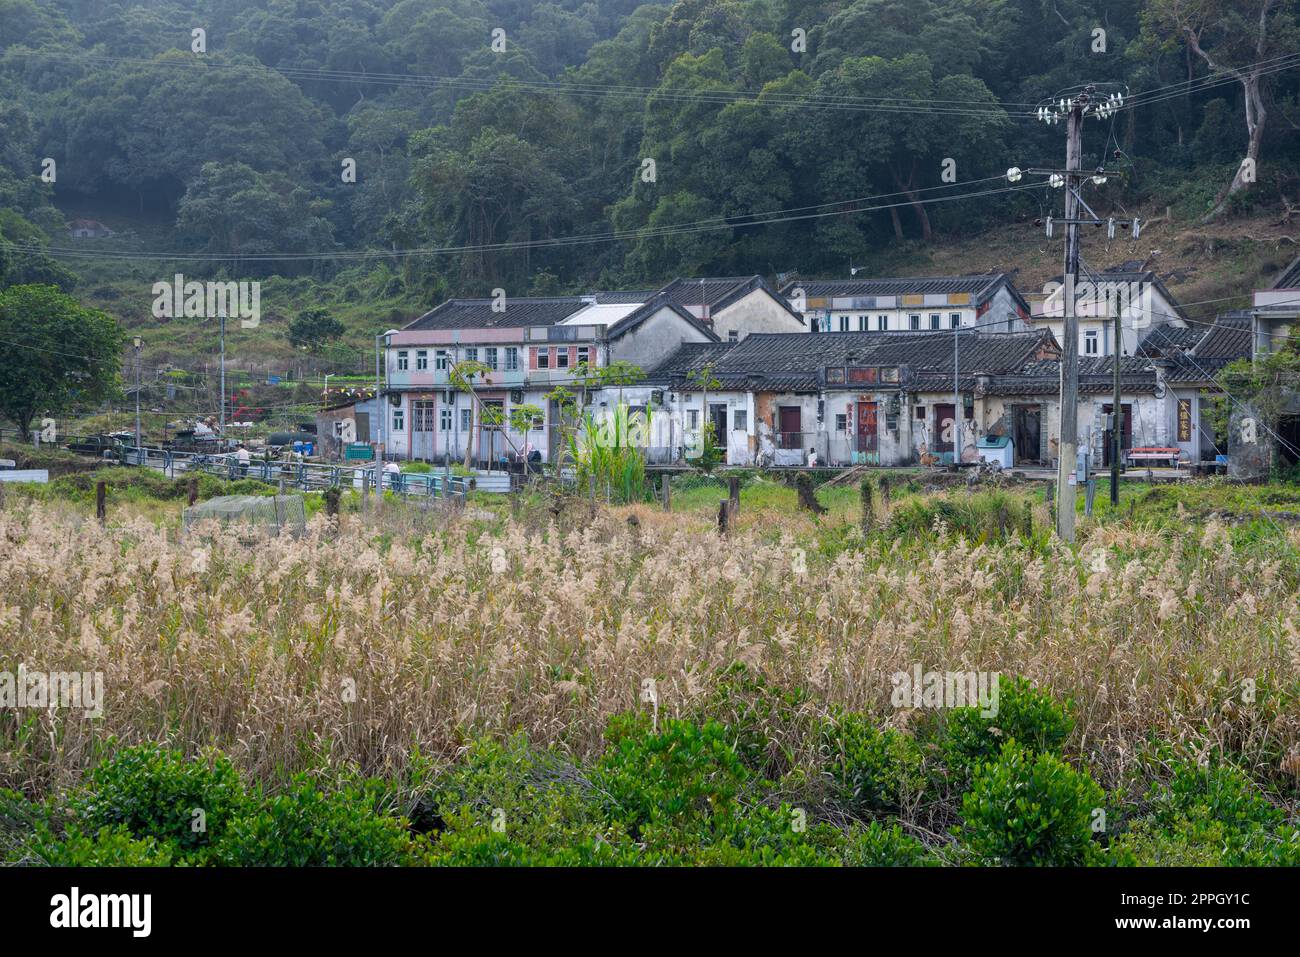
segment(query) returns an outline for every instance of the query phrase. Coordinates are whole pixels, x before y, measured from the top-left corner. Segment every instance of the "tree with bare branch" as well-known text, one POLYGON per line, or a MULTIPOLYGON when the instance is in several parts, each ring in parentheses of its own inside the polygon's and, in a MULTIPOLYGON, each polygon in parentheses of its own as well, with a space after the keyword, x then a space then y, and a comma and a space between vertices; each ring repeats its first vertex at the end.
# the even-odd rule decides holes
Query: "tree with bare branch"
POLYGON ((1181 42, 1214 73, 1235 79, 1242 87, 1248 139, 1247 152, 1228 185, 1219 193, 1203 223, 1218 217, 1232 196, 1247 188, 1254 179, 1267 118, 1265 82, 1274 59, 1300 48, 1300 0, 1151 0, 1144 17, 1144 28, 1151 37, 1171 45, 1181 42))

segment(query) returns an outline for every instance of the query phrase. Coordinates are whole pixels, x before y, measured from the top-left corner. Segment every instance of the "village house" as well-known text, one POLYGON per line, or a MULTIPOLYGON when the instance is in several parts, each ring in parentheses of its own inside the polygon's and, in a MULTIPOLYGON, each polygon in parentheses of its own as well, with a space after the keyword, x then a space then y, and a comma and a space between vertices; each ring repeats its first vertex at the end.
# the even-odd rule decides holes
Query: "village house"
POLYGON ((1166 390, 1164 414, 1169 424, 1168 446, 1177 446, 1185 459, 1193 463, 1214 462, 1229 452, 1229 438, 1226 427, 1211 414, 1212 405, 1223 393, 1215 379, 1229 363, 1251 356, 1251 316, 1244 311, 1221 315, 1213 324, 1196 323, 1188 328, 1154 330, 1140 343, 1139 354, 1152 358, 1166 390))
POLYGON ((937 331, 971 327, 990 332, 1028 331, 1030 307, 1007 273, 992 273, 972 276, 789 281, 781 290, 793 309, 805 318, 811 331, 832 332, 937 331))
POLYGON ((348 444, 357 443, 368 444, 377 440, 377 431, 372 429, 372 423, 377 423, 380 406, 373 393, 373 388, 334 389, 325 397, 324 407, 315 413, 317 443, 316 454, 328 461, 344 461, 348 444))
POLYGON ((745 277, 682 279, 673 280, 658 291, 712 329, 721 342, 737 342, 754 333, 802 332, 809 330, 803 317, 759 275, 745 277))
MULTIPOLYGON (((1080 356, 1086 359, 1116 355, 1115 317, 1120 319, 1119 355, 1134 356, 1139 342, 1152 330, 1161 327, 1185 327, 1189 325, 1185 312, 1155 272, 1144 268, 1142 262, 1130 262, 1099 273, 1084 272, 1075 291, 1075 312, 1079 319, 1078 347, 1080 356)), ((1033 297, 1031 320, 1035 328, 1048 328, 1059 341, 1063 341, 1065 306, 1065 289, 1059 276, 1049 282, 1042 295, 1033 297)))
MULTIPOLYGON (((962 449, 974 454, 974 442, 987 431, 985 414, 976 396, 981 378, 1018 371, 1030 363, 1059 355, 1059 348, 1047 332, 987 333, 970 330, 945 336, 892 332, 880 333, 756 334, 735 345, 686 345, 650 373, 641 396, 658 413, 695 435, 710 420, 731 465, 805 466, 814 454, 819 465, 835 467, 859 464, 909 465, 924 461, 952 461, 960 427, 962 449), (704 369, 713 386, 706 393, 699 384, 704 369)), ((681 448, 654 448, 652 458, 680 458, 681 448)))
POLYGON ((574 371, 581 365, 596 370, 622 360, 642 367, 657 364, 684 342, 717 342, 715 333, 666 295, 602 293, 583 297, 456 299, 445 302, 387 338, 385 391, 391 406, 385 441, 387 457, 442 462, 462 460, 468 452, 475 461, 493 465, 534 450, 547 462, 555 457, 560 432, 552 427, 559 410, 548 394, 561 385, 575 393, 581 388, 574 371), (489 371, 474 378, 474 396, 454 387, 451 372, 458 362, 482 362, 489 371), (511 421, 511 409, 528 404, 543 410, 525 435, 511 421), (503 424, 497 426, 483 422, 485 407, 497 409, 503 424))
POLYGON ((1249 311, 1252 333, 1252 355, 1275 351, 1294 334, 1300 322, 1300 257, 1297 257, 1288 267, 1279 274, 1269 288, 1254 292, 1253 308, 1249 311))

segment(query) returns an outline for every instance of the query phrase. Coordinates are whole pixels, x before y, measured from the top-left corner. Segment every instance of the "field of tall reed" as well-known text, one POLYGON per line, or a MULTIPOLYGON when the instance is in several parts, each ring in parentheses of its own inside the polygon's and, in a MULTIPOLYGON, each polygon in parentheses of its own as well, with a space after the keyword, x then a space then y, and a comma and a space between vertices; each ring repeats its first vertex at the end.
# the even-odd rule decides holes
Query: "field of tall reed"
MULTIPOLYGON (((891 675, 915 669, 1019 675, 1070 706, 1075 721, 1064 749, 1108 789, 1128 787, 1155 740, 1194 754, 1227 753, 1252 776, 1294 797, 1300 740, 1300 532, 1282 529, 1261 545, 1214 521, 1154 529, 1121 521, 1089 528, 1077 549, 1014 525, 1003 537, 964 537, 944 528, 898 533, 883 515, 872 533, 786 513, 749 511, 726 538, 701 519, 685 519, 647 507, 534 506, 519 515, 416 513, 397 508, 332 521, 319 514, 301 538, 253 539, 213 527, 188 535, 139 517, 100 528, 83 513, 43 502, 14 500, 0 514, 0 671, 100 672, 105 682, 101 716, 56 709, 0 710, 0 785, 39 797, 72 785, 108 754, 141 741, 162 742, 187 754, 215 745, 250 779, 276 787, 297 771, 336 766, 374 775, 399 775, 415 755, 451 759, 474 740, 524 733, 530 743, 585 761, 600 753, 610 716, 629 712, 698 719, 714 717, 719 679, 739 662, 773 688, 796 695, 803 719, 849 710, 904 733, 917 715, 891 700, 891 675)), ((796 767, 815 749, 788 720, 775 718, 765 734, 783 743, 796 767)))

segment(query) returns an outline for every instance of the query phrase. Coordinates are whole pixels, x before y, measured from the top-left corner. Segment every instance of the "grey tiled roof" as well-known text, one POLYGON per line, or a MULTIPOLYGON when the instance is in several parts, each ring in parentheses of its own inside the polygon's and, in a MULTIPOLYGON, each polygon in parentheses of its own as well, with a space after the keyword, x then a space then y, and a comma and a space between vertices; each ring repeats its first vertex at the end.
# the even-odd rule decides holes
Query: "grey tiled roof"
POLYGON ((1193 348, 1206 334, 1205 326, 1180 327, 1168 323, 1153 326, 1142 340, 1138 348, 1139 353, 1148 357, 1175 356, 1186 350, 1193 348))
POLYGON ((1225 358, 1196 358, 1190 354, 1171 361, 1164 374, 1168 381, 1179 384, 1200 383, 1210 383, 1224 367, 1234 360, 1225 358))
POLYGON ((670 309, 686 322, 714 342, 718 342, 718 336, 706 325, 687 310, 673 302, 666 294, 655 294, 646 302, 633 311, 609 326, 607 330, 608 337, 612 339, 633 330, 643 322, 664 308, 670 309))
POLYGON ((677 278, 661 288, 659 294, 668 296, 676 304, 682 306, 698 306, 703 301, 711 312, 722 309, 758 288, 764 290, 781 306, 802 321, 802 317, 792 310, 787 300, 773 289, 761 275, 738 277, 677 278))
POLYGON ((1271 287, 1273 289, 1291 289, 1300 288, 1300 255, 1276 277, 1271 287))
POLYGON ((445 330, 465 328, 511 328, 553 325, 588 305, 588 301, 580 297, 556 297, 536 298, 506 298, 503 312, 493 311, 494 299, 453 299, 447 301, 405 326, 403 330, 445 330))
MULTIPOLYGON (((1060 361, 1039 361, 1028 364, 1013 374, 991 377, 986 392, 991 395, 1059 395, 1060 381, 1060 361)), ((1079 394, 1104 394, 1113 390, 1113 357, 1079 358, 1079 394)), ((1155 367, 1151 361, 1137 357, 1122 357, 1120 367, 1121 391, 1126 393, 1141 392, 1155 393, 1158 385, 1155 367)))
MULTIPOLYGON (((713 361, 715 377, 724 383, 723 388, 771 391, 816 391, 824 367, 842 365, 906 366, 918 387, 939 383, 942 388, 952 387, 955 336, 905 332, 843 333, 753 334, 726 350, 705 353, 699 346, 687 345, 650 373, 651 380, 679 386, 687 372, 713 361)), ((964 331, 956 334, 959 366, 964 389, 972 387, 976 375, 1016 371, 1044 350, 1058 351, 1050 332, 1041 330, 1021 333, 995 333, 964 331)))
POLYGON ((655 297, 656 291, 652 289, 645 290, 620 290, 600 291, 592 294, 597 303, 602 305, 617 304, 627 304, 644 303, 655 297))
POLYGON ((1219 317, 1192 351, 1198 360, 1214 358, 1235 359, 1247 357, 1251 354, 1251 322, 1249 313, 1223 315, 1219 317))

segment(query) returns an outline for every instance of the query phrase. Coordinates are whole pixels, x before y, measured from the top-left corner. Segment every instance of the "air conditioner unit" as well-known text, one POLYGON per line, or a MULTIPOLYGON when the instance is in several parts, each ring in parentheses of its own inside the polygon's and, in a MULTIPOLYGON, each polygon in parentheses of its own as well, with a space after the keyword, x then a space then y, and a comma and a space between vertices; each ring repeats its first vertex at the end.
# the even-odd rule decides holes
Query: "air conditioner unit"
POLYGON ((662 406, 664 402, 664 390, 652 390, 651 400, 653 404, 662 406))

